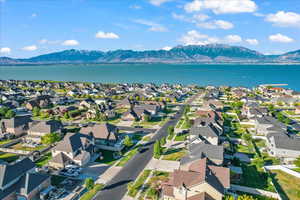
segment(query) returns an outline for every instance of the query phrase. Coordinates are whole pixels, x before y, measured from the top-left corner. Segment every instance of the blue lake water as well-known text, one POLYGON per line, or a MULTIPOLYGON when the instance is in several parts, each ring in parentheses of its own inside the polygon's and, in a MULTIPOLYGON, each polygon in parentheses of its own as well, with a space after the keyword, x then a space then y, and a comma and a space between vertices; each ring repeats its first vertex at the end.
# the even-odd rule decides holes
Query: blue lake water
POLYGON ((176 83, 187 84, 210 85, 222 85, 241 86, 252 87, 261 84, 270 84, 281 83, 288 84, 289 88, 300 90, 300 86, 299 82, 300 76, 300 65, 188 65, 148 64, 91 64, 87 65, 48 65, 26 66, 0 66, 0 79, 36 80, 80 81, 96 82, 111 83, 131 83, 136 82, 147 83, 151 82, 156 83, 176 83))

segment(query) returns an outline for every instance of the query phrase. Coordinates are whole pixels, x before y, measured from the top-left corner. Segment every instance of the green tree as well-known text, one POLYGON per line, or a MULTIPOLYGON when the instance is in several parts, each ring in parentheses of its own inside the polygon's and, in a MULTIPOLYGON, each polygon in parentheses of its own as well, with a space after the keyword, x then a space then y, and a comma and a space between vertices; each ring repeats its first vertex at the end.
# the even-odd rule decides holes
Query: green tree
POLYGON ((233 196, 229 195, 226 195, 224 199, 225 200, 235 200, 233 196))
POLYGON ((35 117, 39 116, 40 114, 40 108, 38 107, 34 107, 32 111, 32 115, 35 117))
POLYGON ((144 117, 144 121, 149 122, 150 120, 150 115, 149 114, 145 114, 144 117))
POLYGON ((5 107, 1 107, 0 110, 0 116, 6 116, 4 115, 8 112, 9 108, 4 106, 5 107))
POLYGON ((242 196, 238 196, 237 200, 258 200, 252 196, 246 195, 240 195, 242 196))
POLYGON ((294 162, 295 165, 300 168, 300 156, 297 158, 296 159, 294 162))
POLYGON ((88 190, 92 190, 93 189, 95 184, 94 185, 94 180, 91 178, 86 178, 85 181, 85 186, 88 190))
POLYGON ((125 135, 124 144, 126 147, 131 147, 133 144, 133 142, 131 138, 127 135, 126 137, 125 135))
POLYGON ((169 126, 167 130, 169 135, 173 135, 174 133, 174 126, 169 126))
POLYGON ((17 114, 12 110, 8 110, 5 115, 5 118, 11 119, 12 118, 17 114))
POLYGON ((64 118, 67 119, 71 118, 70 117, 68 113, 69 112, 65 112, 64 114, 64 118))
POLYGON ((160 157, 162 153, 161 144, 160 146, 160 142, 161 141, 157 140, 154 145, 154 152, 153 150, 154 156, 155 158, 159 158, 159 155, 160 157))
POLYGON ((166 143, 166 137, 162 137, 160 141, 161 146, 164 146, 166 143))
POLYGON ((42 143, 47 145, 52 144, 60 140, 61 138, 59 134, 57 133, 50 133, 48 134, 47 134, 41 137, 41 139, 42 143))

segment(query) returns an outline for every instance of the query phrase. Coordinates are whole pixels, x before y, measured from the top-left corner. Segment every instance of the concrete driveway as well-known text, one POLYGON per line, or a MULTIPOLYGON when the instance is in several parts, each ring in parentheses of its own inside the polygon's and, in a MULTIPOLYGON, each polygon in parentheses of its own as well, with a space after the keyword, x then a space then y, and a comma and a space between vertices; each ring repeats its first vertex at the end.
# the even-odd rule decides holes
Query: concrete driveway
POLYGON ((79 177, 80 179, 84 179, 88 177, 90 177, 94 179, 95 180, 97 180, 99 177, 100 176, 108 170, 110 166, 105 164, 99 163, 92 163, 87 166, 88 167, 83 168, 81 175, 79 177))
POLYGON ((155 170, 170 172, 172 172, 176 169, 179 169, 180 164, 179 161, 172 161, 164 160, 152 159, 148 164, 146 167, 146 169, 155 170))

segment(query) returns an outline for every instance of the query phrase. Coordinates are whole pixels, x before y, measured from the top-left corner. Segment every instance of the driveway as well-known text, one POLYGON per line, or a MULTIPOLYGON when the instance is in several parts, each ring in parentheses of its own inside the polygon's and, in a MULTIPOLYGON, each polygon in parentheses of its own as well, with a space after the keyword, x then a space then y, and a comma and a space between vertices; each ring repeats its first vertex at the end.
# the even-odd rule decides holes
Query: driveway
POLYGON ((172 172, 177 169, 179 169, 180 163, 179 161, 172 161, 164 160, 152 159, 148 164, 146 167, 146 169, 155 170, 163 171, 172 172))
POLYGON ((131 126, 133 123, 133 121, 124 121, 122 120, 116 125, 119 126, 131 127, 131 126))
POLYGON ((87 166, 88 167, 83 168, 81 175, 79 177, 80 179, 84 179, 88 177, 90 177, 96 180, 109 169, 110 166, 105 164, 99 163, 92 163, 87 166))

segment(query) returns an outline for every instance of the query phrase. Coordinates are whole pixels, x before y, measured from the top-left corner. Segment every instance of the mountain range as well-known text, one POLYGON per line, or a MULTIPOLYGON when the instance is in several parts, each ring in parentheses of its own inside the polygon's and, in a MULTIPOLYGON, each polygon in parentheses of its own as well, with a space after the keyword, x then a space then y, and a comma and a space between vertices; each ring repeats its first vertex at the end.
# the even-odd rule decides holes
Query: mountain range
POLYGON ((265 55, 256 51, 240 46, 233 46, 221 44, 211 44, 207 45, 199 45, 177 46, 169 50, 148 50, 144 51, 124 50, 106 51, 108 52, 93 50, 77 50, 73 49, 56 52, 23 59, 17 59, 6 57, 0 57, 0 65, 36 64, 49 64, 68 63, 72 64, 79 63, 300 63, 300 50, 294 51, 279 55, 265 55))

